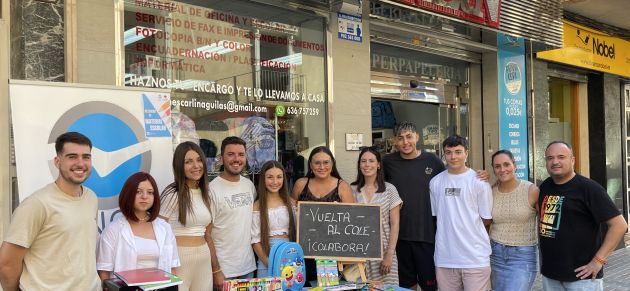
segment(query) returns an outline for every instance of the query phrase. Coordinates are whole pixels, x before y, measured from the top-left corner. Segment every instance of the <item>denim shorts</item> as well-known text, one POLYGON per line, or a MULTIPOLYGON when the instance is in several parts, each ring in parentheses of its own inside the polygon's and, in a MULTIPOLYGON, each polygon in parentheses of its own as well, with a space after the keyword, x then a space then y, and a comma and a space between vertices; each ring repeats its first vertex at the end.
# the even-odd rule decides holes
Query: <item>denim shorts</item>
POLYGON ((529 246, 510 246, 491 241, 492 251, 491 258, 492 275, 491 275, 493 290, 498 291, 529 291, 535 281, 537 273, 537 249, 535 245, 529 246))
POLYGON ((593 280, 591 279, 587 279, 579 280, 571 282, 566 282, 550 279, 542 275, 543 290, 546 291, 603 291, 603 279, 597 279, 593 280))
MULTIPOLYGON (((264 266, 266 265, 259 259, 257 263, 257 278, 261 278, 271 276, 268 272, 268 266, 264 266)), ((287 238, 270 238, 269 243, 270 250, 277 243, 289 241, 289 239, 287 238)))

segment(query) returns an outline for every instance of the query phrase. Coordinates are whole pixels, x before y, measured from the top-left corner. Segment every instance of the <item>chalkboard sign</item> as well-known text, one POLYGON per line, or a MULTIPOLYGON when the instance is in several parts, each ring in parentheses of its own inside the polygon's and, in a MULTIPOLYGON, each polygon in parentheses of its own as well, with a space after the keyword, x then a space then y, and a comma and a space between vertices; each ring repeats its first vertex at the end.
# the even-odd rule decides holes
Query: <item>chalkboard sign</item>
POLYGON ((382 259, 381 222, 380 208, 378 205, 362 204, 307 202, 299 202, 298 231, 297 240, 302 247, 306 258, 328 258, 333 257, 339 260, 345 260, 382 259))

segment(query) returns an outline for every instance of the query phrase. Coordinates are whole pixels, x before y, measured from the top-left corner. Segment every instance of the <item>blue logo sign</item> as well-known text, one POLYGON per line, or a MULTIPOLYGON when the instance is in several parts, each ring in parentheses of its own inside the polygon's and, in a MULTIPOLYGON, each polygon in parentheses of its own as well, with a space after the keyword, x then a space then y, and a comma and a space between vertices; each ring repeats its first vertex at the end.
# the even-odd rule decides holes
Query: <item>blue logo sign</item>
MULTIPOLYGON (((124 183, 129 176, 139 171, 149 172, 151 162, 150 145, 144 134, 144 129, 141 123, 130 113, 121 107, 107 102, 95 101, 80 104, 66 111, 55 124, 49 138, 49 143, 54 143, 57 136, 68 131, 77 131, 87 136, 92 142, 92 174, 83 184, 95 192, 99 199, 99 210, 118 208, 118 195, 124 183)), ((57 169, 51 169, 56 176, 57 169)))
POLYGON ((528 179, 529 172, 528 149, 528 140, 527 105, 526 92, 522 89, 526 88, 526 80, 523 75, 525 68, 525 51, 523 39, 509 36, 502 34, 498 34, 498 67, 503 69, 503 74, 499 74, 499 83, 505 86, 499 86, 499 114, 500 134, 499 143, 500 149, 508 149, 513 153, 516 164, 516 176, 520 179, 528 179))

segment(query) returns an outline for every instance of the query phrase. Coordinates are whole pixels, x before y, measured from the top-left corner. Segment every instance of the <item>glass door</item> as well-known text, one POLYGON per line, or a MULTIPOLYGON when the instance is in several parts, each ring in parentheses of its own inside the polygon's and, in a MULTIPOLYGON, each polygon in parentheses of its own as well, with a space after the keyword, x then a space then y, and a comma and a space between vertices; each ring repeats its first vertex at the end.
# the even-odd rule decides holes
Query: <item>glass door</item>
POLYGON ((458 114, 457 105, 445 104, 440 104, 438 112, 439 119, 440 137, 440 142, 436 149, 436 155, 441 156, 442 149, 441 146, 441 142, 448 137, 452 135, 458 134, 458 128, 459 128, 457 123, 458 119, 458 114))

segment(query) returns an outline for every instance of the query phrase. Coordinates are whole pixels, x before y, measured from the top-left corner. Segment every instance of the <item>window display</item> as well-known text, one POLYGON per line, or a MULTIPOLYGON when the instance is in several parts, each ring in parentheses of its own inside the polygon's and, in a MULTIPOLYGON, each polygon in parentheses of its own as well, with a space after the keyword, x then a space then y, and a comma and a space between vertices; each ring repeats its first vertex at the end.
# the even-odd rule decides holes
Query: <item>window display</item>
POLYGON ((304 175, 303 156, 309 149, 326 143, 326 86, 325 65, 326 49, 323 17, 245 1, 186 2, 205 6, 169 1, 136 1, 125 2, 124 23, 125 86, 161 88, 170 89, 174 145, 187 140, 198 142, 206 152, 210 174, 221 171, 219 155, 221 141, 228 136, 237 135, 247 141, 248 173, 257 173, 264 162, 273 159, 281 161, 286 168, 290 177, 297 178, 304 175))

